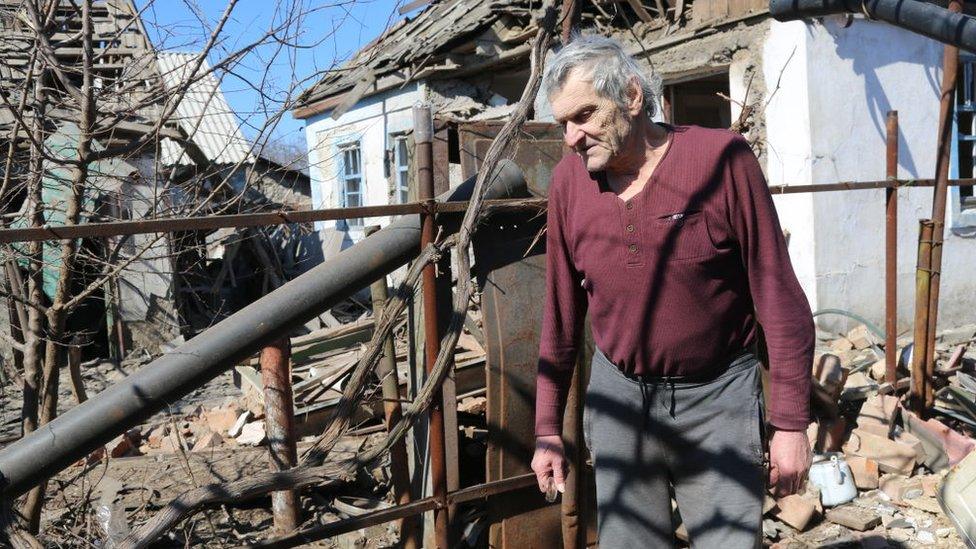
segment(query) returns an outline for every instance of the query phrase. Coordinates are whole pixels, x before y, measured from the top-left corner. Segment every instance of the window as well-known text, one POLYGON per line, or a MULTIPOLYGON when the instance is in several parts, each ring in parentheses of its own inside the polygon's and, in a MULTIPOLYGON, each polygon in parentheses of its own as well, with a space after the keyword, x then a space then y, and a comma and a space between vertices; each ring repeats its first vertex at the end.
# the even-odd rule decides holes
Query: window
POLYGON ((394 144, 394 198, 399 204, 407 203, 409 199, 409 166, 408 143, 406 136, 395 137, 394 144))
MULTIPOLYGON (((346 146, 341 148, 342 160, 341 182, 342 186, 342 206, 348 208, 363 206, 363 193, 361 161, 361 149, 358 143, 353 145, 346 146)), ((363 224, 363 218, 353 218, 345 220, 350 228, 361 228, 363 224)))
POLYGON ((729 78, 727 73, 667 85, 663 91, 663 117, 669 124, 682 125, 691 124, 714 128, 729 128, 731 124, 731 104, 720 95, 729 96, 729 78))
MULTIPOLYGON (((957 82, 956 97, 956 115, 954 123, 955 127, 954 158, 949 170, 955 171, 949 175, 954 178, 970 178, 974 177, 976 161, 976 149, 974 145, 976 141, 976 98, 974 93, 976 68, 976 56, 960 52, 961 76, 957 82)), ((959 210, 976 209, 976 199, 972 186, 952 187, 958 191, 959 210)))

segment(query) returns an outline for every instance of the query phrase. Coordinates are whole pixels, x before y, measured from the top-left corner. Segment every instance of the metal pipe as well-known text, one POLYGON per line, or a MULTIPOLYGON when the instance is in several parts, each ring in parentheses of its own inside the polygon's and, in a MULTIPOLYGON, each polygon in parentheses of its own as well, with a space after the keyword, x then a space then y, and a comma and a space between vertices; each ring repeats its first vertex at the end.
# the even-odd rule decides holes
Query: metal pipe
MULTIPOLYGON (((383 343, 383 355, 376 365, 376 374, 381 383, 384 408, 385 424, 387 431, 397 424, 402 416, 401 398, 396 365, 396 356, 393 338, 389 337, 383 343)), ((390 470, 395 500, 398 505, 408 504, 412 498, 408 466, 408 457, 404 440, 400 439, 390 449, 390 470)), ((403 549, 417 549, 422 546, 416 520, 412 518, 403 518, 399 524, 400 541, 403 549)), ((376 280, 370 287, 374 318, 378 320, 383 317, 383 312, 388 296, 386 277, 384 276, 376 280)), ((376 225, 365 228, 365 233, 368 237, 381 229, 376 225)))
MULTIPOLYGON (((290 365, 291 346, 289 338, 283 337, 271 343, 263 348, 260 355, 260 364, 263 387, 266 430, 269 444, 271 467, 273 471, 285 471, 297 465, 297 452, 294 419, 294 409, 290 365)), ((293 490, 276 491, 271 494, 274 525, 276 531, 280 534, 287 534, 296 530, 301 523, 299 516, 300 507, 297 491, 293 490)))
MULTIPOLYGON (((44 479, 83 457, 115 436, 136 425, 246 358, 269 342, 287 335, 290 331, 415 257, 419 251, 420 229, 419 215, 401 217, 379 232, 347 249, 232 315, 169 353, 153 361, 118 383, 0 451, 1 496, 8 499, 20 495, 44 479)), ((489 190, 492 199, 527 195, 523 176, 513 162, 503 162, 489 190)), ((444 196, 445 200, 468 200, 474 183, 473 177, 444 196)))
MULTIPOLYGON (((935 360, 935 337, 937 328, 942 260, 947 192, 947 186, 952 140, 952 121, 955 104, 955 92, 958 73, 959 49, 954 46, 944 47, 937 154, 936 184, 933 194, 932 220, 934 224, 932 238, 929 285, 928 325, 925 352, 926 381, 925 400, 926 410, 934 405, 933 379, 935 360)), ((960 13, 962 9, 962 2, 958 0, 949 0, 949 10, 953 13, 960 13)))
MULTIPOLYGON (((413 107, 415 158, 417 165, 418 196, 421 202, 433 202, 433 121, 430 106, 425 104, 413 107)), ((437 391, 429 408, 429 441, 431 478, 433 497, 438 501, 446 501, 447 486, 445 456, 444 423, 441 391, 437 391)), ((425 367, 428 376, 433 369, 440 351, 440 337, 436 283, 436 266, 430 262, 422 272, 425 367)), ((434 509, 435 542, 438 549, 450 549, 448 509, 445 505, 434 509)), ((435 220, 432 214, 422 214, 421 248, 435 241, 435 220)))
POLYGON ((935 40, 971 51, 976 51, 976 20, 960 13, 947 10, 933 3, 914 0, 769 0, 769 13, 778 21, 790 21, 804 18, 846 13, 864 14, 871 18, 877 19, 917 33, 935 40))
MULTIPOLYGON (((277 225, 295 223, 311 223, 317 221, 413 214, 425 211, 425 205, 418 203, 313 210, 173 218, 148 220, 91 223, 65 226, 36 227, 9 229, 0 229, 0 244, 9 243, 154 233, 277 225)), ((807 185, 775 185, 769 187, 771 194, 795 194, 813 192, 827 192, 902 187, 932 187, 936 182, 932 179, 905 179, 901 180, 857 181, 807 185)), ((484 201, 486 212, 508 210, 545 209, 546 199, 526 199, 514 200, 497 199, 484 201)), ((437 213, 463 212, 468 205, 463 201, 454 201, 450 203, 437 203, 437 213)), ((949 179, 948 186, 976 186, 976 178, 949 179)))
MULTIPOLYGON (((310 528, 287 537, 264 541, 248 546, 266 549, 274 548, 278 549, 294 547, 329 538, 357 530, 434 510, 442 503, 436 497, 429 497, 404 505, 400 505, 372 512, 356 517, 341 520, 320 526, 310 528)), ((462 489, 446 495, 446 501, 450 506, 486 498, 534 486, 536 482, 533 472, 462 489)))
POLYGON ((914 340, 911 370, 911 403, 913 411, 920 415, 924 415, 924 402, 926 389, 925 350, 928 326, 929 282, 933 223, 929 220, 920 220, 917 267, 916 272, 916 304, 914 324, 914 340))
MULTIPOLYGON (((897 188, 887 188, 886 193, 885 254, 885 359, 886 363, 885 378, 886 382, 895 384, 897 376, 897 261, 898 195, 897 188)), ((886 123, 886 176, 889 181, 897 179, 898 157, 898 111, 888 111, 886 123)))

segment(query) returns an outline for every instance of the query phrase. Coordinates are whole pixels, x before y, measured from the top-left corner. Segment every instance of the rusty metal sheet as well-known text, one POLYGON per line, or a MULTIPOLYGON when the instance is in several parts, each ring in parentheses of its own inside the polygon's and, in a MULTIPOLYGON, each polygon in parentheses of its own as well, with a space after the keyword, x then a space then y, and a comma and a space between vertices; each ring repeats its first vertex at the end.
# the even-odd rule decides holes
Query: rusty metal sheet
MULTIPOLYGON (((545 225, 544 215, 533 219, 525 213, 497 215, 479 229, 474 242, 476 269, 482 293, 483 326, 485 339, 488 446, 486 480, 493 481, 531 472, 530 466, 534 445, 535 381, 545 276, 544 238, 537 239, 545 225)), ((527 490, 493 499, 489 508, 492 520, 488 541, 491 547, 518 548, 548 548, 560 546, 561 532, 559 505, 548 505, 538 490, 527 490)), ((528 123, 523 130, 532 137, 522 136, 513 156, 524 172, 530 192, 535 196, 546 196, 552 169, 562 155, 561 129, 553 124, 528 123)), ((460 125, 458 129, 462 174, 476 172, 494 137, 503 125, 500 121, 460 125)))

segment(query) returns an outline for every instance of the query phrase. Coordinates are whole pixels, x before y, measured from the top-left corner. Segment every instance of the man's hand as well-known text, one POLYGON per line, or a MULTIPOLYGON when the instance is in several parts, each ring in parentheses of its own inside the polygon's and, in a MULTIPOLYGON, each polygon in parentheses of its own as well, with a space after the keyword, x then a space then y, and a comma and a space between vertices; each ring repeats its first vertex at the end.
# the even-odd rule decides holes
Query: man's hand
POLYGON ((802 431, 783 431, 775 430, 770 443, 770 462, 769 481, 776 497, 778 498, 799 492, 802 488, 811 464, 811 451, 806 433, 802 431))
POLYGON ((536 449, 530 466, 536 475, 540 491, 544 493, 548 493, 550 483, 554 483, 556 489, 561 493, 565 491, 566 464, 563 441, 560 435, 536 436, 536 449))

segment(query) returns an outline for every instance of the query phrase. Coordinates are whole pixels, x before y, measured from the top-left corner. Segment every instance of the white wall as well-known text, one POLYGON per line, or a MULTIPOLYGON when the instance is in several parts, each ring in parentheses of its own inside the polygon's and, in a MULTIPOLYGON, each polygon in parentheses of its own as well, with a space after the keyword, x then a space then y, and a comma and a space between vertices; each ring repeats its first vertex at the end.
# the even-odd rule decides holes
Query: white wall
MULTIPOLYGON (((769 173, 775 174, 783 149, 794 152, 794 173, 781 172, 792 183, 822 183, 881 180, 885 178, 885 118, 888 110, 899 111, 899 178, 930 178, 934 177, 942 44, 886 24, 857 18, 849 28, 842 28, 837 18, 827 18, 821 23, 772 23, 763 66, 769 88, 787 48, 796 47, 795 59, 807 90, 785 78, 771 105, 778 103, 780 107, 766 113, 769 135, 769 173), (805 161, 801 151, 808 147, 805 161)), ((802 256, 801 266, 813 256, 815 283, 807 275, 800 278, 815 308, 840 308, 863 314, 883 328, 884 304, 884 190, 806 194, 796 200, 811 205, 815 235, 794 233, 790 251, 802 256)), ((971 273, 976 257, 976 242, 946 232, 939 318, 941 328, 975 321, 976 289, 971 273)), ((909 330, 914 312, 914 288, 918 219, 930 217, 932 188, 899 191, 898 274, 899 330, 909 330)), ((825 318, 821 326, 842 330, 847 324, 836 318, 825 318)), ((779 213, 790 222, 796 208, 789 207, 779 213)))
MULTIPOLYGON (((808 85, 805 62, 806 46, 802 22, 780 23, 773 21, 763 49, 763 78, 767 85, 767 91, 763 101, 766 124, 766 173, 769 185, 802 185, 811 183, 810 141, 811 123, 809 112, 798 98, 806 98, 808 85)), ((794 270, 813 308, 817 302, 817 275, 815 257, 813 198, 809 193, 773 196, 782 228, 790 233, 789 251, 794 270)))
MULTIPOLYGON (((312 199, 312 208, 333 208, 341 206, 339 171, 341 159, 338 154, 339 145, 359 141, 362 153, 362 170, 365 193, 364 205, 390 204, 389 186, 384 167, 385 151, 390 148, 389 135, 412 128, 412 107, 420 98, 417 85, 411 85, 401 89, 388 91, 363 100, 337 120, 331 119, 331 110, 306 119, 306 139, 309 153, 312 199)), ((338 231, 336 222, 320 222, 315 225, 323 241, 323 251, 326 259, 362 237, 361 230, 338 231)), ((365 224, 387 224, 388 218, 365 219, 365 224)))

